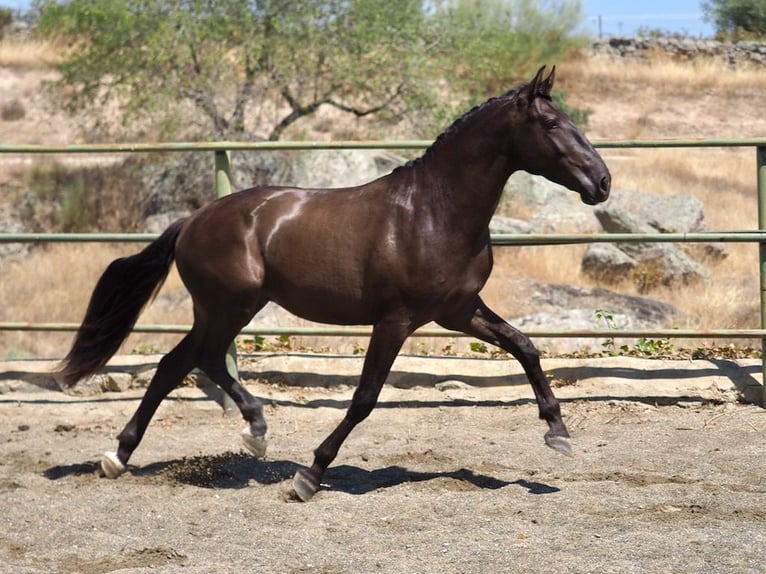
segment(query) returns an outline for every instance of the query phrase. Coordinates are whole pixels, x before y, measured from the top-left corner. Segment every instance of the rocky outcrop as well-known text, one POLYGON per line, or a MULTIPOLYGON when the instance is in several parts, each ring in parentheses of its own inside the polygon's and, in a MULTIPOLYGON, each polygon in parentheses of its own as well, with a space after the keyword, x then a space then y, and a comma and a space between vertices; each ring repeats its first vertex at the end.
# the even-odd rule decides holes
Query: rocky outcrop
MULTIPOLYGON (((297 154, 273 151, 267 153, 251 152, 237 152, 232 154, 231 182, 233 190, 242 190, 258 185, 288 185, 302 187, 336 187, 360 184, 377 178, 403 163, 404 159, 388 152, 375 150, 311 150, 297 154)), ((211 158, 208 154, 190 153, 175 158, 168 162, 152 167, 146 178, 151 193, 145 205, 144 212, 148 222, 144 229, 153 232, 163 229, 175 218, 189 213, 215 197, 215 181, 211 158)))
MULTIPOLYGON (((673 306, 648 297, 625 295, 599 287, 590 289, 565 285, 543 283, 527 279, 518 279, 510 287, 517 297, 528 298, 530 309, 536 309, 532 314, 511 318, 510 323, 522 331, 533 329, 608 329, 646 329, 667 327, 679 313, 673 306), (608 324, 604 324, 604 317, 608 317, 608 324)), ((552 353, 569 353, 589 347, 598 349, 607 339, 595 340, 591 338, 546 338, 538 342, 541 348, 552 353)))
MULTIPOLYGON (((613 190, 609 200, 595 208, 582 203, 578 195, 563 187, 523 172, 515 174, 508 182, 503 200, 502 209, 513 217, 492 219, 491 232, 498 233, 682 233, 703 231, 705 222, 703 206, 696 198, 686 195, 663 196, 628 190, 613 190)), ((669 243, 646 242, 642 243, 595 243, 588 246, 581 265, 583 273, 602 284, 613 285, 630 281, 644 294, 657 287, 688 284, 707 279, 708 271, 699 260, 714 261, 727 257, 726 249, 718 244, 707 244, 690 248, 669 243)))
MULTIPOLYGON (((647 292, 656 287, 695 283, 708 277, 707 270, 683 251, 680 247, 669 243, 618 243, 614 244, 598 244, 590 245, 582 261, 581 267, 584 273, 603 283, 616 284, 627 280, 635 284, 640 292, 647 292)), ((662 230, 618 204, 607 204, 596 209, 595 213, 606 233, 655 233, 662 230)), ((695 231, 699 229, 677 229, 677 231, 695 231)))

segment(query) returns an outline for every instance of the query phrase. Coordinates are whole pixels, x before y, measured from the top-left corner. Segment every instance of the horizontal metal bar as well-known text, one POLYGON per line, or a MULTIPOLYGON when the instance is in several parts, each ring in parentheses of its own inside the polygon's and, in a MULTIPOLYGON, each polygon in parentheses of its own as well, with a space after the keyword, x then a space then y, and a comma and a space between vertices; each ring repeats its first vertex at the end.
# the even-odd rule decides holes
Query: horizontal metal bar
MULTIPOLYGON (((0 145, 0 154, 69 154, 92 153, 138 153, 208 151, 289 150, 384 149, 424 149, 432 144, 433 140, 381 140, 363 141, 349 140, 347 141, 257 141, 251 142, 229 141, 157 143, 87 144, 56 145, 10 144, 0 145)), ((751 147, 766 146, 766 138, 693 138, 687 139, 631 140, 599 140, 592 142, 594 147, 606 149, 645 148, 691 148, 714 147, 751 147)))
POLYGON ((20 153, 25 154, 69 154, 92 153, 145 153, 168 152, 240 151, 263 150, 319 150, 356 149, 424 149, 432 144, 433 140, 404 140, 380 141, 372 140, 370 141, 259 141, 251 142, 229 141, 160 143, 93 144, 52 145, 16 144, 0 145, 0 154, 20 153))
POLYGON ((75 243, 86 242, 149 242, 159 237, 159 234, 151 233, 0 233, 0 244, 5 243, 56 243, 71 242, 75 243))
MULTIPOLYGON (((553 338, 761 338, 766 337, 766 329, 682 329, 525 329, 524 333, 530 337, 553 338)), ((239 333, 243 335, 274 336, 332 336, 367 337, 371 335, 371 327, 336 327, 332 326, 302 327, 291 327, 245 328, 239 333)), ((32 331, 73 332, 79 328, 79 323, 42 323, 20 322, 0 322, 0 331, 32 331)), ((191 330, 191 325, 162 325, 140 324, 134 326, 133 332, 148 333, 183 334, 191 330)), ((437 328, 424 328, 416 331, 412 336, 425 338, 470 337, 463 333, 437 328)))
MULTIPOLYGON (((526 234, 492 234, 491 238, 493 245, 546 245, 604 243, 687 242, 728 242, 755 243, 766 242, 766 231, 722 231, 675 233, 613 233, 591 234, 542 234, 538 233, 526 234)), ((149 242, 157 238, 159 234, 147 233, 0 233, 0 243, 89 242, 149 242)))
POLYGON ((757 147, 766 145, 766 138, 762 137, 756 137, 754 138, 697 138, 675 139, 639 140, 598 140, 590 142, 597 148, 608 149, 643 148, 695 148, 718 147, 757 147))
POLYGON ((766 231, 721 231, 677 233, 610 233, 588 234, 558 234, 554 233, 546 234, 535 233, 527 234, 492 234, 491 238, 493 245, 550 245, 573 244, 602 243, 611 243, 686 242, 756 242, 766 242, 766 231))

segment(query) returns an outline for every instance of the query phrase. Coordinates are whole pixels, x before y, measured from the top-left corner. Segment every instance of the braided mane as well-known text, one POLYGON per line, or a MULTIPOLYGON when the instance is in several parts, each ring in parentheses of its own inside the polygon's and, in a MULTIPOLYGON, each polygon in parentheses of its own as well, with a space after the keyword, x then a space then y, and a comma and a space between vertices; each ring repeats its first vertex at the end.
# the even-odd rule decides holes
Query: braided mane
POLYGON ((423 160, 429 157, 448 139, 459 130, 469 120, 480 114, 499 103, 506 103, 515 101, 519 93, 526 85, 522 85, 509 91, 504 94, 490 98, 484 102, 473 107, 458 118, 438 136, 422 155, 409 161, 395 170, 411 167, 418 164, 423 160))

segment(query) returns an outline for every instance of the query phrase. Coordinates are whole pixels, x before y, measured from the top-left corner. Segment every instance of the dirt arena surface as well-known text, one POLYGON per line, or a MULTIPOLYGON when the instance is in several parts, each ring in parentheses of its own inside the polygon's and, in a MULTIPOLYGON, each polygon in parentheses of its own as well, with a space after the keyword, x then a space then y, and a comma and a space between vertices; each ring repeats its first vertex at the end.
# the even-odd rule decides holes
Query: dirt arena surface
MULTIPOLYGON (((162 404, 126 473, 115 481, 99 477, 98 464, 102 451, 116 448, 115 436, 137 407, 143 389, 74 396, 44 387, 20 386, 0 393, 0 572, 17 574, 60 573, 286 573, 290 574, 555 572, 632 573, 761 573, 766 571, 766 413, 760 407, 735 401, 735 393, 704 365, 694 370, 671 371, 660 385, 628 379, 626 371, 649 372, 642 362, 614 367, 624 378, 619 384, 597 377, 567 380, 556 390, 574 439, 575 456, 568 459, 543 446, 544 424, 537 419, 529 388, 520 384, 479 386, 458 382, 411 387, 386 385, 377 410, 351 436, 326 476, 324 488, 307 504, 289 500, 289 478, 344 415, 352 390, 350 386, 308 387, 247 380, 248 389, 265 400, 271 440, 267 459, 258 461, 244 454, 237 435, 243 425, 239 417, 225 417, 203 388, 183 387, 162 404)), ((744 369, 754 377, 759 366, 744 369)))

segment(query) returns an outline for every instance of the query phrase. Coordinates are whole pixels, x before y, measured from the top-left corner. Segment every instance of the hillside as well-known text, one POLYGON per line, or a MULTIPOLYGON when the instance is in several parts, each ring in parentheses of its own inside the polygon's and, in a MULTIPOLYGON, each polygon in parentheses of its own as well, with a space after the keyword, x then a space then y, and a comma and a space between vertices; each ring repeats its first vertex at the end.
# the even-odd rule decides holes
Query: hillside
MULTIPOLYGON (((557 64, 558 87, 565 90, 572 105, 592 109, 587 135, 593 139, 717 137, 757 137, 766 133, 766 117, 760 111, 766 80, 762 70, 729 70, 722 65, 710 62, 695 62, 676 63, 662 60, 649 62, 619 61, 602 55, 590 58, 557 64)), ((42 91, 42 83, 55 77, 55 73, 45 68, 0 65, 0 108, 17 107, 23 111, 21 117, 0 118, 0 139, 3 143, 34 144, 72 144, 79 136, 76 121, 50 106, 42 91)))

